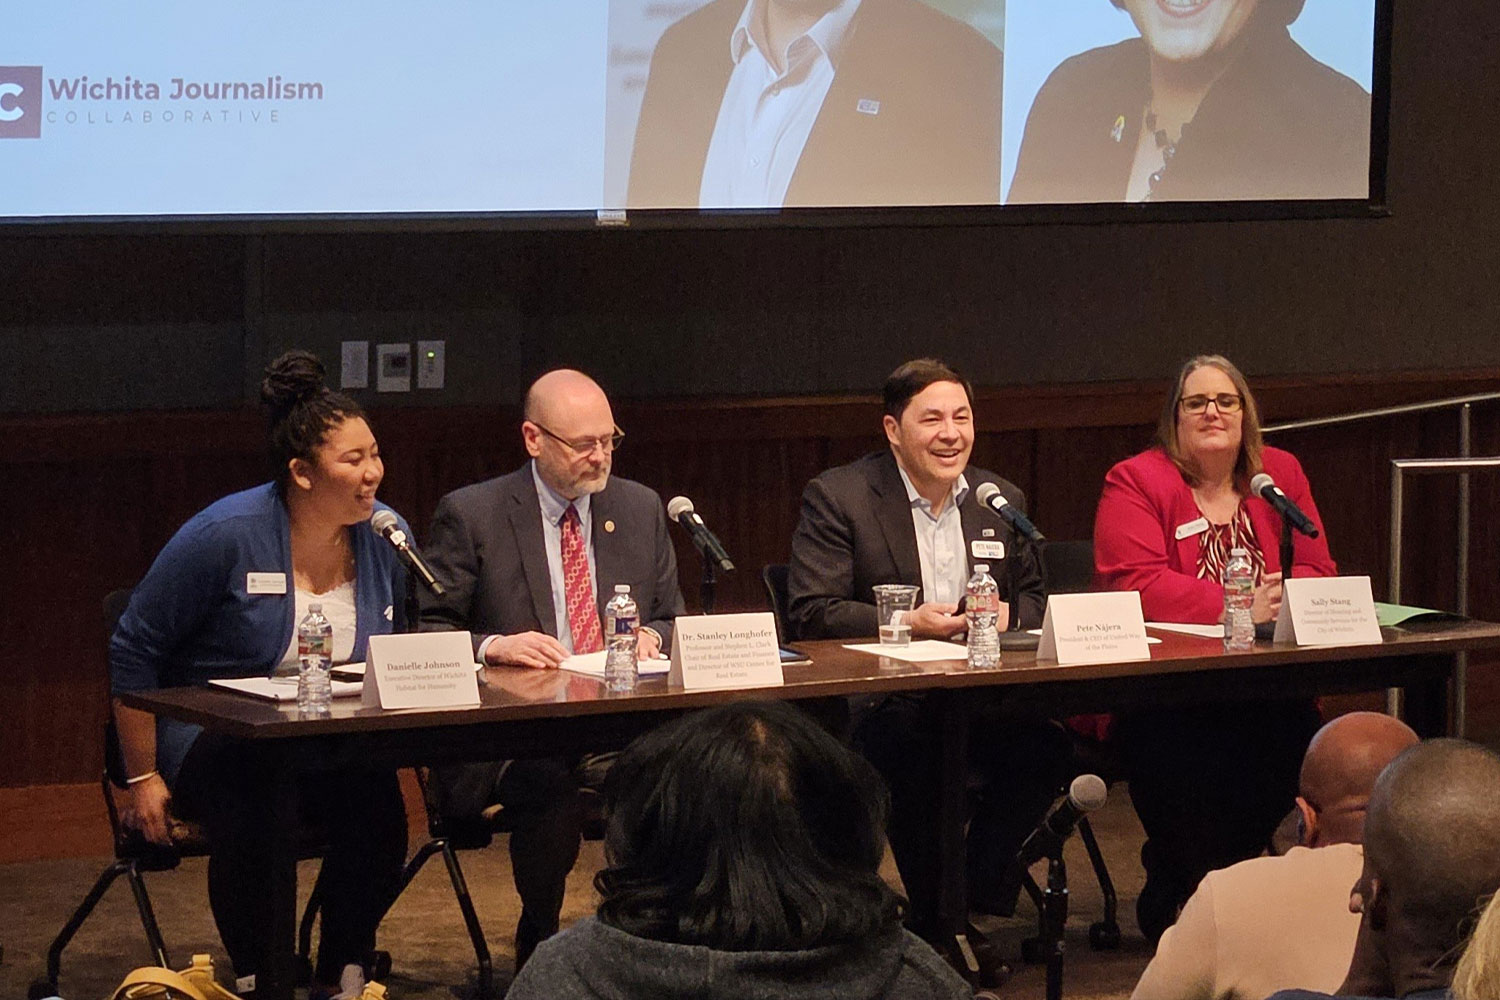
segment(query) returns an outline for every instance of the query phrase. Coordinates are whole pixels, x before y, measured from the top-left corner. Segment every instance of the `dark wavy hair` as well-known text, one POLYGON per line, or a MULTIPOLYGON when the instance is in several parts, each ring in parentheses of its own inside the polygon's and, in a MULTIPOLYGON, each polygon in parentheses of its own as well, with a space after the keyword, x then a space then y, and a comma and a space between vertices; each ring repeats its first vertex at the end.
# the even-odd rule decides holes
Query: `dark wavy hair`
POLYGON ((686 716, 640 737, 621 755, 605 782, 607 864, 594 881, 603 898, 597 913, 603 923, 639 937, 728 951, 791 951, 860 941, 895 928, 901 923, 905 902, 879 877, 889 796, 875 770, 798 709, 778 701, 743 701, 686 716))
POLYGON ((954 369, 943 362, 932 358, 922 358, 903 363, 888 376, 883 386, 883 398, 884 412, 899 421, 903 412, 913 397, 931 385, 940 382, 954 382, 963 388, 972 409, 974 395, 971 383, 954 369))
MULTIPOLYGON (((1259 10, 1270 11, 1278 10, 1283 24, 1289 25, 1295 22, 1300 15, 1305 5, 1305 0, 1259 0, 1259 10)), ((1116 8, 1124 9, 1124 0, 1110 0, 1116 8)), ((1269 12, 1266 16, 1271 16, 1269 12)))
POLYGON ((283 497, 290 478, 290 461, 296 457, 311 462, 316 461, 316 449, 321 445, 330 429, 349 418, 367 419, 362 409, 352 398, 327 388, 325 368, 317 356, 305 350, 292 349, 277 357, 265 368, 260 394, 268 415, 268 445, 273 477, 283 497))

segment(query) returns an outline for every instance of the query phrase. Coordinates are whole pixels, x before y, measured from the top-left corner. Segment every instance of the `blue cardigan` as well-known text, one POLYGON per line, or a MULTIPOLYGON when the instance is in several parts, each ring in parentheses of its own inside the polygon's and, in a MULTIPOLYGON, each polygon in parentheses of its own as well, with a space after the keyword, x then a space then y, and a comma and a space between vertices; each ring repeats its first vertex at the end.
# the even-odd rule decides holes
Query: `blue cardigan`
MULTIPOLYGON (((188 520, 165 546, 133 594, 110 642, 111 691, 116 694, 203 683, 209 679, 269 676, 291 643, 295 607, 288 510, 271 483, 222 498, 188 520), (251 573, 284 573, 284 594, 248 594, 247 575, 251 573)), ((404 630, 406 573, 395 551, 364 522, 349 528, 355 559, 356 634, 352 657, 364 659, 368 635, 404 630)), ((200 728, 195 725, 157 717, 157 766, 170 785, 200 728)), ((410 538, 410 529, 403 519, 399 522, 410 538)))

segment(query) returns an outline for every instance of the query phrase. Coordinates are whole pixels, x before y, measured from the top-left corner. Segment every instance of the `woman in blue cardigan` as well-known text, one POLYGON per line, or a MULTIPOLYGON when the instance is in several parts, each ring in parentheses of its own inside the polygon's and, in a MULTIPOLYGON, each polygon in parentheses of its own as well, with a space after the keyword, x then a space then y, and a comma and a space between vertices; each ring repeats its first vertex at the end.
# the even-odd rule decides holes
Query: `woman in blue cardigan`
MULTIPOLYGON (((169 541, 135 591, 110 643, 110 669, 113 694, 201 683, 211 679, 294 673, 297 660, 296 624, 317 601, 332 624, 335 662, 363 659, 368 637, 404 627, 405 573, 394 552, 368 525, 384 470, 378 447, 359 404, 325 387, 323 365, 310 353, 292 350, 270 364, 261 387, 268 410, 275 481, 222 498, 190 519, 169 541)), ((210 837, 209 896, 217 925, 244 993, 253 993, 254 974, 268 962, 267 856, 255 791, 269 778, 253 767, 242 743, 115 703, 115 714, 128 782, 121 818, 156 843, 171 843, 170 816, 202 823, 210 837)), ((387 770, 308 776, 298 793, 301 820, 326 828, 329 849, 319 873, 322 920, 313 996, 357 996, 363 986, 362 962, 374 946, 376 927, 395 896, 406 848, 406 820, 395 773, 387 770)))

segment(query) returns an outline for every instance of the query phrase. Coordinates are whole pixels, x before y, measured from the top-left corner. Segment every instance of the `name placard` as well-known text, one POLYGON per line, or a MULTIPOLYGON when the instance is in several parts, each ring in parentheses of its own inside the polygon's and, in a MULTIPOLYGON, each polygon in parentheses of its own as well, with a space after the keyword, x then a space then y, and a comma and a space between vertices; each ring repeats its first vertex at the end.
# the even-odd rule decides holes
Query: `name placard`
POLYGON ((774 616, 769 612, 680 617, 674 623, 668 686, 680 686, 688 690, 719 688, 776 686, 784 683, 774 616))
POLYGON ((1301 578, 1286 579, 1283 584, 1283 599, 1274 634, 1276 642, 1291 641, 1299 645, 1337 645, 1378 643, 1382 641, 1368 575, 1343 577, 1301 578))
POLYGON ((472 706, 480 703, 473 652, 469 633, 460 631, 374 635, 369 638, 361 704, 385 709, 472 706))
POLYGON ((1049 596, 1037 656, 1038 660, 1055 660, 1062 664, 1081 664, 1150 658, 1139 592, 1127 592, 1059 594, 1049 596))

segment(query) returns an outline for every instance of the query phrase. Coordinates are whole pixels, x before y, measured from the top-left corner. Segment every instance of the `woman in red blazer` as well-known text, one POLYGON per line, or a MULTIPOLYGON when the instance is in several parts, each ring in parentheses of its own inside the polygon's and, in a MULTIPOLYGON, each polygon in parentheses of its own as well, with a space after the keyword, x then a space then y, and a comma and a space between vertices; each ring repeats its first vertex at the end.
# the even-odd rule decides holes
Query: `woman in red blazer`
MULTIPOLYGON (((1139 591, 1146 620, 1213 624, 1223 620, 1222 572, 1231 548, 1247 548, 1257 575, 1253 616, 1257 624, 1274 621, 1282 602, 1281 517, 1248 487, 1252 477, 1263 471, 1319 526, 1318 538, 1296 537, 1293 550, 1293 576, 1325 576, 1337 573, 1305 474, 1292 454, 1262 444, 1257 405, 1241 372, 1223 356, 1199 356, 1183 366, 1161 416, 1156 447, 1119 463, 1108 473, 1096 515, 1094 543, 1097 588, 1139 591)), ((1138 902, 1139 923, 1149 940, 1156 941, 1205 873, 1259 853, 1294 800, 1301 757, 1320 720, 1310 701, 1279 699, 1131 712, 1118 717, 1114 731, 1129 770, 1132 798, 1148 837, 1142 856, 1148 878, 1138 902)))

